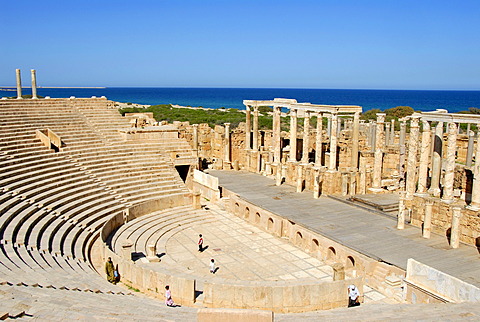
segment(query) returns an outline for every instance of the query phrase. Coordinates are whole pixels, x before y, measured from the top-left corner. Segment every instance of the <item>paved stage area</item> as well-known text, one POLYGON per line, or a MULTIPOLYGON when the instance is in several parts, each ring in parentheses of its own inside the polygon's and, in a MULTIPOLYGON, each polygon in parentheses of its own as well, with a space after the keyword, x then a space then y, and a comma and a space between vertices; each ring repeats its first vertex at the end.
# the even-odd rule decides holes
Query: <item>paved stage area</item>
POLYGON ((247 172, 223 171, 210 170, 209 173, 219 178, 220 185, 236 193, 245 199, 263 208, 276 213, 295 222, 366 255, 392 264, 406 270, 407 259, 412 258, 472 284, 480 287, 480 254, 476 247, 461 244, 459 249, 451 249, 445 237, 433 234, 430 239, 423 239, 419 228, 407 225, 404 230, 396 230, 396 220, 361 209, 324 196, 318 199, 313 199, 312 192, 306 191, 297 194, 294 187, 286 185, 277 187, 272 179, 256 174, 247 172))

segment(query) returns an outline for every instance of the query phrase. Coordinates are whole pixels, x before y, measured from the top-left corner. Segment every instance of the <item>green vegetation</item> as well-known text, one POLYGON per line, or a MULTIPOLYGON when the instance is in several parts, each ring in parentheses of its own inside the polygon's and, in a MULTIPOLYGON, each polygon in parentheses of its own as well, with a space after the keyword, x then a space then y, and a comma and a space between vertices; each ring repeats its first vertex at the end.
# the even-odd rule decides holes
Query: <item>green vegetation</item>
MULTIPOLYGON (((207 123, 212 128, 216 125, 222 125, 225 123, 231 123, 232 128, 237 127, 240 122, 245 122, 245 113, 237 109, 213 109, 209 110, 180 108, 174 108, 170 105, 156 105, 146 108, 129 107, 118 110, 123 115, 126 113, 137 113, 152 112, 154 117, 157 121, 161 121, 165 120, 169 122, 178 121, 188 121, 193 124, 207 123)), ((259 116, 259 129, 272 129, 272 117, 263 115, 264 116, 259 116)))
MULTIPOLYGON (((33 96, 29 94, 30 95, 22 95, 22 98, 27 99, 31 99, 33 96)), ((6 97, 9 99, 16 99, 17 97, 18 96, 14 96, 10 97, 6 97)), ((44 98, 43 96, 39 95, 37 95, 37 98, 44 98)))

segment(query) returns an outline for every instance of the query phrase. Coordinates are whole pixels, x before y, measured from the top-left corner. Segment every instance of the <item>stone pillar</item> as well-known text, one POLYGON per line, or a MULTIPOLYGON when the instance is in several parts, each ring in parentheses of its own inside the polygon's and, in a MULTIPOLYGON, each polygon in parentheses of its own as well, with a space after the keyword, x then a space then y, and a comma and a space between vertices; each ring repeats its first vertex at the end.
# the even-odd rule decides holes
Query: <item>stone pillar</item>
POLYGON ((21 77, 21 73, 20 69, 16 69, 16 79, 17 95, 17 99, 22 99, 22 92, 21 77))
POLYGON ((440 196, 440 180, 442 161, 443 136, 443 122, 438 122, 436 126, 435 133, 435 138, 433 143, 434 149, 432 157, 432 169, 431 184, 429 189, 429 193, 433 194, 436 198, 440 196))
POLYGON ((431 133, 430 126, 428 121, 423 121, 423 127, 421 147, 420 158, 419 173, 418 186, 417 193, 423 194, 427 192, 428 166, 429 162, 430 151, 431 137, 431 133))
POLYGON ((122 244, 122 257, 127 260, 132 260, 132 252, 133 242, 130 240, 125 240, 122 244))
POLYGON ((33 69, 31 69, 31 73, 32 91, 32 99, 37 99, 37 88, 36 75, 36 71, 33 69))
MULTIPOLYGON (((459 247, 460 239, 460 223, 462 215, 462 208, 458 206, 454 206, 453 208, 452 206, 452 222, 451 227, 450 244, 451 248, 455 249, 459 247)), ((456 126, 455 129, 456 131, 456 126)))
POLYGON ((468 207, 469 209, 477 211, 480 210, 480 134, 477 134, 477 140, 475 156, 475 162, 474 166, 472 170, 473 176, 472 193, 472 197, 471 203, 468 207))
POLYGON ((323 144, 322 138, 323 132, 323 113, 318 113, 317 118, 316 134, 315 155, 315 166, 317 167, 321 167, 322 165, 323 144))
POLYGON ((388 146, 390 143, 390 124, 391 123, 387 122, 385 124, 385 146, 388 146))
POLYGON ((273 142, 274 148, 273 146, 274 154, 274 163, 280 164, 281 162, 281 123, 280 125, 281 119, 281 107, 277 106, 274 106, 273 128, 274 133, 273 134, 273 142))
POLYGON ((376 140, 376 134, 377 124, 376 123, 372 121, 371 124, 371 130, 370 128, 371 134, 371 152, 375 152, 376 140))
POLYGON ((291 109, 290 112, 290 148, 289 161, 293 162, 297 161, 296 157, 297 147, 297 110, 295 109, 291 109))
POLYGON ((259 141, 258 122, 258 118, 259 114, 258 107, 256 106, 254 106, 253 117, 253 150, 258 151, 259 149, 259 141))
POLYGON ((329 138, 331 137, 331 114, 327 116, 327 133, 329 138))
POLYGON ((192 139, 193 143, 193 149, 197 154, 198 156, 198 124, 193 124, 193 135, 192 139))
POLYGON ((405 169, 406 149, 406 122, 407 121, 403 120, 400 124, 399 146, 399 153, 400 151, 399 160, 399 174, 401 178, 403 178, 405 173, 405 169))
POLYGON ((359 155, 358 157, 359 145, 359 124, 360 112, 355 112, 353 121, 352 146, 351 167, 352 169, 357 170, 358 170, 358 163, 359 155))
POLYGON ((342 173, 342 196, 346 196, 348 193, 348 173, 342 173))
POLYGON ((395 121, 393 118, 391 121, 391 130, 390 141, 390 145, 394 145, 395 143, 395 121))
POLYGON ((472 161, 474 146, 474 132, 469 130, 467 133, 468 137, 468 143, 466 161, 466 165, 467 167, 471 167, 472 165, 472 161))
POLYGON ((336 170, 337 148, 337 135, 336 137, 337 129, 337 114, 336 112, 331 114, 331 125, 330 146, 330 154, 329 167, 329 171, 334 171, 336 170))
POLYGON ((383 149, 385 140, 384 125, 385 117, 386 113, 377 113, 377 118, 376 131, 375 142, 376 142, 375 146, 374 163, 373 176, 373 180, 372 189, 376 190, 381 189, 381 184, 383 160, 383 149))
POLYGON ((451 122, 448 127, 447 150, 447 155, 445 159, 445 174, 443 191, 442 202, 450 203, 454 201, 454 194, 453 196, 454 188, 454 184, 456 152, 457 130, 457 126, 455 122, 451 122))
POLYGON ((201 209, 201 193, 199 192, 194 192, 193 195, 192 205, 194 209, 201 209))
POLYGON ((417 155, 418 149, 419 129, 418 118, 415 117, 411 119, 410 126, 410 133, 408 154, 407 165, 406 195, 406 199, 411 200, 415 192, 417 176, 417 155))
POLYGON ((296 184, 297 182, 296 188, 296 192, 302 192, 303 188, 303 169, 302 165, 298 165, 297 168, 297 177, 296 184))
POLYGON ((319 169, 320 170, 315 171, 314 184, 314 198, 317 199, 319 198, 321 193, 321 189, 323 182, 324 173, 319 169))
POLYGON ((246 113, 245 132, 245 148, 246 150, 250 150, 251 148, 251 113, 250 106, 246 105, 246 113))
POLYGON ((230 164, 230 127, 230 123, 225 123, 225 145, 224 162, 230 164))
POLYGON ((160 258, 157 256, 156 251, 156 245, 154 244, 149 244, 147 247, 147 255, 146 257, 149 262, 160 262, 160 258))
POLYGON ((305 111, 304 123, 303 140, 302 157, 301 162, 305 164, 309 164, 309 148, 310 128, 310 112, 306 110, 305 111))
POLYGON ((425 208, 425 212, 423 228, 422 237, 426 238, 430 238, 431 232, 432 209, 434 203, 433 199, 429 198, 426 201, 425 208))
POLYGON ((334 281, 341 280, 345 280, 345 269, 343 264, 339 263, 335 263, 332 265, 333 271, 333 279, 334 281))
POLYGON ((406 191, 400 191, 399 198, 399 208, 397 218, 397 229, 404 229, 405 225, 405 211, 406 211, 404 202, 405 200, 406 195, 406 191))

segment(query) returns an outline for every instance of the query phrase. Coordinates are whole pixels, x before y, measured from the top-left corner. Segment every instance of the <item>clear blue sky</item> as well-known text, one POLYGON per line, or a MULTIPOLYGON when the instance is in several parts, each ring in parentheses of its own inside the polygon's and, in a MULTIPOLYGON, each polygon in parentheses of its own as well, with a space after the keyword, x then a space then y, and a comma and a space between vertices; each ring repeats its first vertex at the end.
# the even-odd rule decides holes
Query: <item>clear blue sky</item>
POLYGON ((79 1, 57 0, 0 0, 1 15, 0 20, 0 85, 15 85, 15 68, 21 68, 25 86, 29 83, 29 69, 36 68, 39 86, 144 86, 177 87, 272 87, 317 88, 427 89, 480 89, 480 0, 447 1, 437 0, 392 1, 388 0, 334 0, 328 1, 240 0, 236 1, 126 0, 83 0, 79 1))

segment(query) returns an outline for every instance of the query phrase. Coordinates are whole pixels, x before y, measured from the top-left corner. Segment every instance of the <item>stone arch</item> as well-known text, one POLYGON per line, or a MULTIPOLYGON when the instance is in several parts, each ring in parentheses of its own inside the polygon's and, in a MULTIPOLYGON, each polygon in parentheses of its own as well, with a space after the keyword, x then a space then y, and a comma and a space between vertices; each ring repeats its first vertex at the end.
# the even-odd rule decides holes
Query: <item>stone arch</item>
POLYGON ((260 216, 259 212, 256 212, 255 217, 255 223, 258 224, 260 223, 261 219, 261 214, 260 216))
POLYGON ((320 247, 319 245, 319 241, 316 239, 312 239, 312 248, 311 246, 312 252, 314 252, 319 251, 320 247))
POLYGON ((327 260, 335 260, 336 258, 336 251, 334 247, 329 247, 327 251, 327 260))
POLYGON ((268 219, 267 226, 268 231, 272 231, 274 228, 274 221, 271 217, 268 219))
POLYGON ((303 236, 301 232, 299 231, 297 231, 295 237, 295 243, 298 244, 302 244, 303 240, 303 236))
POLYGON ((345 268, 347 269, 351 269, 355 267, 355 260, 352 256, 348 256, 346 260, 346 263, 345 268))
POLYGON ((244 217, 245 219, 249 219, 250 215, 250 211, 249 207, 247 207, 245 208, 244 217))

